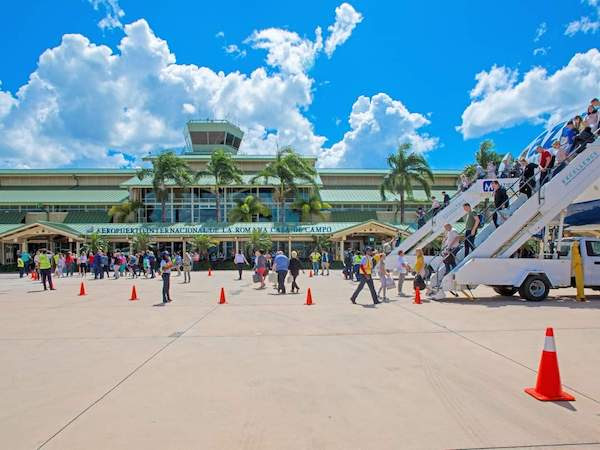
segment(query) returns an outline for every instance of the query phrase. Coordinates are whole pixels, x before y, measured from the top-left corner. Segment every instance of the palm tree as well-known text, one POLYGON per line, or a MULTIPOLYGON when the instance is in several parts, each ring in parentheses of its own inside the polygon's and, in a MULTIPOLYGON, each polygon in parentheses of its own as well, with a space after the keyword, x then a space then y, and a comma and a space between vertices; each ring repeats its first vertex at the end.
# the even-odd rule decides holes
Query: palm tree
POLYGON ((322 219, 324 216, 322 210, 331 209, 331 205, 325 202, 323 202, 317 192, 313 192, 308 199, 302 197, 298 197, 291 207, 294 210, 300 212, 301 222, 310 222, 313 217, 316 216, 322 219))
MULTIPOLYGON (((400 144, 396 153, 391 155, 387 158, 387 162, 391 170, 384 178, 380 188, 381 200, 386 201, 385 193, 388 192, 399 195, 400 199, 399 204, 399 208, 401 216, 400 222, 404 224, 405 196, 412 198, 412 188, 413 184, 417 184, 421 186, 429 199, 431 193, 430 186, 434 179, 433 174, 427 162, 423 156, 410 151, 411 143, 400 144)), ((395 212, 398 212, 398 204, 395 212)))
POLYGON ((210 236, 206 235, 196 235, 192 241, 192 245, 200 254, 204 254, 211 248, 219 244, 219 241, 210 236))
POLYGON ((137 232, 134 236, 132 240, 132 250, 135 252, 140 252, 148 250, 150 247, 151 240, 151 236, 147 233, 141 232, 137 232))
POLYGON ((230 153, 229 153, 222 149, 217 149, 211 154, 211 158, 208 164, 207 163, 206 173, 213 176, 215 180, 213 191, 215 193, 217 214, 217 222, 221 222, 221 212, 220 207, 221 191, 224 186, 234 183, 242 184, 242 173, 235 163, 230 153))
POLYGON ((271 214, 270 209, 257 198, 252 195, 248 195, 244 199, 236 201, 237 205, 233 209, 229 211, 229 222, 252 222, 254 217, 258 216, 269 217, 271 214))
POLYGON ((254 251, 257 250, 269 251, 272 247, 272 242, 271 238, 269 234, 263 231, 257 230, 253 230, 246 245, 246 252, 249 254, 254 251))
POLYGON ((304 181, 311 185, 317 187, 315 182, 316 170, 311 165, 290 147, 287 147, 278 152, 274 161, 271 162, 252 178, 252 183, 255 183, 258 179, 262 178, 266 184, 271 179, 275 179, 278 184, 275 189, 274 199, 279 205, 278 222, 285 222, 285 200, 288 194, 298 192, 298 181, 304 181))
POLYGON ((315 247, 321 251, 324 250, 328 250, 331 248, 332 244, 331 240, 329 236, 322 235, 318 235, 313 237, 313 241, 315 242, 315 247))
POLYGON ((114 223, 131 223, 137 221, 137 211, 144 205, 138 201, 126 201, 120 204, 112 206, 108 211, 108 215, 112 218, 114 223))
POLYGON ((463 171, 464 174, 471 178, 475 175, 475 169, 477 163, 485 170, 489 162, 493 162, 497 168, 502 160, 502 155, 498 153, 493 149, 495 145, 492 140, 485 140, 480 143, 478 151, 474 155, 476 163, 471 164, 467 165, 463 171))
POLYGON ((166 223, 166 203, 168 191, 167 184, 172 184, 173 182, 178 186, 184 188, 190 186, 197 178, 197 176, 182 158, 178 157, 174 152, 169 151, 162 153, 152 160, 152 168, 143 168, 138 171, 137 176, 141 180, 148 176, 152 176, 152 185, 157 200, 161 202, 161 221, 166 223))
POLYGON ((88 235, 86 239, 87 243, 86 247, 94 253, 95 253, 99 250, 106 250, 108 247, 108 241, 106 237, 96 232, 88 235))

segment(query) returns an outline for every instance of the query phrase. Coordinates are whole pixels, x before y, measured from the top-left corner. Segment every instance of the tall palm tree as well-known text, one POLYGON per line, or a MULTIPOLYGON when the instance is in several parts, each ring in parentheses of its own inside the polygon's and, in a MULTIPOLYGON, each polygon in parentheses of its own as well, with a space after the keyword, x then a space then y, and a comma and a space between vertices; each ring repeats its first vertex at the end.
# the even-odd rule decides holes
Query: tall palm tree
POLYGON ((285 201, 288 194, 298 192, 298 183, 303 181, 316 188, 316 184, 314 178, 316 175, 316 171, 312 165, 304 159, 290 147, 278 151, 275 160, 271 162, 252 178, 253 183, 262 178, 266 184, 269 179, 274 179, 278 183, 275 189, 274 199, 279 205, 278 222, 285 222, 285 201))
POLYGON ((257 198, 252 195, 248 195, 244 199, 236 201, 237 205, 233 209, 229 211, 229 222, 252 222, 253 218, 257 216, 269 217, 271 213, 270 209, 257 198))
POLYGON ((391 155, 387 158, 387 162, 390 168, 390 172, 385 176, 380 187, 380 192, 382 200, 386 200, 385 192, 396 194, 400 197, 399 208, 401 216, 400 221, 404 224, 405 196, 412 197, 412 188, 413 184, 417 184, 421 186, 429 199, 431 191, 430 186, 434 179, 433 174, 427 162, 423 156, 410 151, 411 146, 408 142, 400 145, 396 153, 391 155))
POLYGON ((291 206, 292 210, 300 212, 300 216, 301 222, 310 222, 314 216, 316 216, 322 219, 324 216, 322 210, 331 209, 331 205, 322 201, 318 193, 313 192, 308 199, 299 196, 291 206))
POLYGON ((242 184, 242 172, 236 165, 230 153, 229 153, 222 149, 217 149, 211 154, 211 158, 208 164, 207 163, 206 173, 213 176, 215 180, 213 191, 215 193, 217 214, 217 222, 221 222, 221 212, 220 207, 221 201, 221 190, 227 185, 234 183, 242 184))
POLYGON ((122 203, 114 206, 109 209, 108 214, 113 220, 114 223, 131 223, 137 221, 137 211, 144 205, 138 201, 126 201, 122 203))
POLYGON ((194 183, 198 176, 187 164, 182 158, 178 157, 175 153, 170 151, 162 153, 152 160, 152 168, 143 168, 138 171, 137 176, 141 180, 148 176, 152 176, 152 184, 157 200, 161 202, 161 221, 166 223, 166 200, 168 196, 169 188, 166 186, 173 183, 182 188, 188 187, 194 183))

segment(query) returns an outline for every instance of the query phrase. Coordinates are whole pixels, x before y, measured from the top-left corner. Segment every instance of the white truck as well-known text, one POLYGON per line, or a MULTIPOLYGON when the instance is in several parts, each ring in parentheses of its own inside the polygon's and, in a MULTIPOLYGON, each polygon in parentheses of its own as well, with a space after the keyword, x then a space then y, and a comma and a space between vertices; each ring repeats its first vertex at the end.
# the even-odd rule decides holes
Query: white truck
POLYGON ((572 272, 571 255, 571 247, 573 242, 578 242, 583 267, 584 281, 585 287, 600 290, 600 239, 583 237, 581 238, 566 238, 560 241, 558 250, 553 259, 533 258, 472 258, 465 263, 461 270, 457 272, 453 280, 456 285, 472 288, 477 285, 490 285, 499 295, 510 296, 518 292, 521 297, 530 301, 541 301, 548 296, 550 289, 575 286, 575 276, 572 272))

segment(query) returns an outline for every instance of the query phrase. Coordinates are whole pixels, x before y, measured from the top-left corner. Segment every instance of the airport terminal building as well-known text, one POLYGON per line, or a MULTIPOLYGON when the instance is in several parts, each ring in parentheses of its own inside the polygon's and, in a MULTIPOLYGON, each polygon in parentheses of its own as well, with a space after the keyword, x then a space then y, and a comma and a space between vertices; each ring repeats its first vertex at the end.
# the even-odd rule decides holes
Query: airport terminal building
MULTIPOLYGON (((305 257, 314 249, 316 236, 325 236, 329 238, 334 256, 339 259, 344 250, 388 241, 401 233, 408 233, 416 220, 415 211, 419 206, 430 207, 425 192, 415 187, 412 197, 406 199, 405 224, 399 224, 398 198, 389 193, 383 201, 379 188, 388 169, 338 169, 318 169, 313 184, 298 183, 300 194, 307 193, 316 184, 322 200, 331 206, 322 216, 309 223, 301 222, 299 213, 291 208, 295 198, 286 199, 283 223, 276 223, 271 219, 257 216, 251 223, 217 223, 217 207, 214 178, 202 174, 191 187, 170 186, 166 206, 166 222, 162 221, 162 207, 155 195, 150 177, 140 179, 134 169, 0 169, 0 264, 14 264, 17 251, 24 250, 31 252, 43 247, 56 251, 78 251, 92 232, 106 237, 112 249, 128 248, 134 235, 140 232, 149 233, 158 248, 179 251, 198 234, 209 235, 219 242, 221 252, 227 256, 243 246, 255 229, 270 234, 274 249, 295 250, 305 257), (133 223, 112 223, 107 210, 126 201, 136 201, 142 204, 133 223)), ((226 218, 238 201, 252 194, 271 210, 271 217, 281 217, 274 196, 276 181, 259 179, 252 183, 251 178, 275 157, 237 154, 244 135, 240 129, 227 121, 207 121, 190 121, 184 129, 188 148, 180 155, 195 172, 204 172, 214 149, 221 148, 229 151, 243 175, 242 183, 229 185, 221 190, 220 217, 226 218)), ((441 198, 441 191, 455 192, 459 170, 435 170, 432 195, 441 198)), ((306 156, 306 161, 314 167, 317 158, 306 156)))

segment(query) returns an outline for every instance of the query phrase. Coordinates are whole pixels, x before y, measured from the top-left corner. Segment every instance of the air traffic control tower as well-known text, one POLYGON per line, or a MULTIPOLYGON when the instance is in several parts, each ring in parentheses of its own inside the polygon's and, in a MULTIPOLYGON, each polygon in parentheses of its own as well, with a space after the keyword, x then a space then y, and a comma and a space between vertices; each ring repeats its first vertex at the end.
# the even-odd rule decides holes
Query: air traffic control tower
POLYGON ((238 127, 226 120, 193 120, 187 122, 184 131, 187 147, 187 154, 210 154, 217 149, 223 149, 233 154, 237 154, 244 134, 242 130, 238 127))

